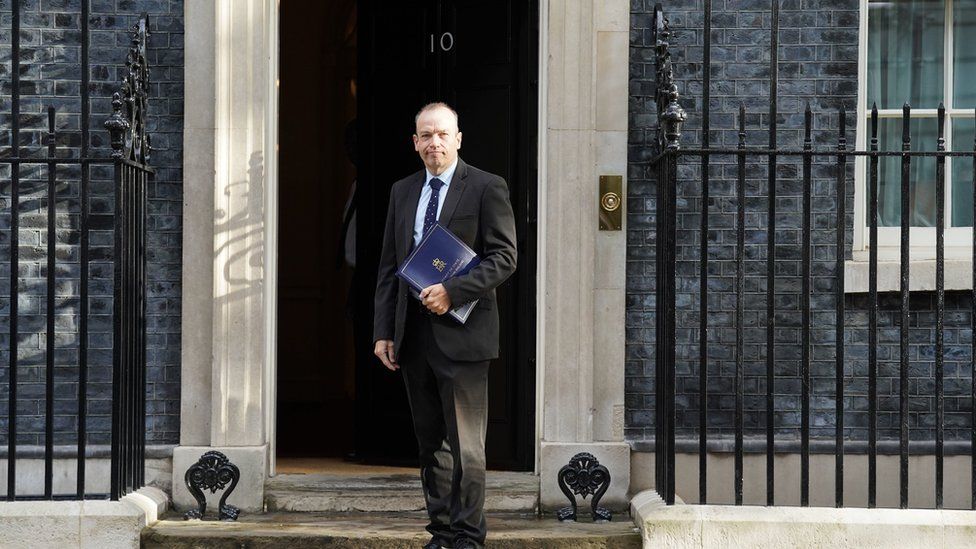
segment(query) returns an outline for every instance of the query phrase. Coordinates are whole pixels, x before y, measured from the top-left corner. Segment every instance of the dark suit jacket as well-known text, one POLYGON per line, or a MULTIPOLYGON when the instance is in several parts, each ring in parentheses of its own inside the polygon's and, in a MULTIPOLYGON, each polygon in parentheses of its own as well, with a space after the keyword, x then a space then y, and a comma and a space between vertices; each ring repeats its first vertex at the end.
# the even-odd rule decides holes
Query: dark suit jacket
MULTIPOLYGON (((444 285, 453 307, 476 299, 480 300, 464 325, 445 314, 432 317, 434 337, 441 351, 449 358, 460 361, 483 361, 498 357, 499 324, 494 290, 513 273, 516 267, 516 233, 508 186, 503 178, 468 165, 459 158, 455 173, 448 187, 438 221, 449 229, 475 251, 481 258, 480 264, 464 275, 447 280, 444 285)), ((409 295, 409 285, 394 274, 412 248, 415 216, 426 173, 423 169, 393 184, 390 195, 382 251, 379 262, 374 312, 374 340, 393 339, 397 356, 404 336, 408 299, 416 299, 409 295)))

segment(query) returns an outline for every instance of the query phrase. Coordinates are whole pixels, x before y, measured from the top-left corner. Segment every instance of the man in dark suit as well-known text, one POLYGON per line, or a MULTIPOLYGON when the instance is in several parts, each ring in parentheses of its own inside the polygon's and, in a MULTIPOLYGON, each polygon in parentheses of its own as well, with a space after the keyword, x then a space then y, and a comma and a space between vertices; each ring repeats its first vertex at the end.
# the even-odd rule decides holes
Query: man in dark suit
POLYGON ((462 136, 455 111, 441 102, 425 106, 417 115, 414 145, 426 168, 393 184, 391 191, 375 295, 374 352, 388 369, 403 374, 419 447, 422 484, 430 522, 427 527, 433 538, 424 548, 451 547, 462 549, 483 547, 487 528, 483 510, 485 493, 485 436, 487 424, 487 378, 489 361, 498 356, 499 321, 495 305, 495 289, 516 269, 516 233, 508 188, 504 179, 466 164, 458 157, 462 136), (408 285, 394 274, 436 219, 480 255, 481 263, 466 274, 423 289, 420 301, 410 296, 408 285), (480 300, 464 325, 445 314, 448 310, 476 299, 480 300))

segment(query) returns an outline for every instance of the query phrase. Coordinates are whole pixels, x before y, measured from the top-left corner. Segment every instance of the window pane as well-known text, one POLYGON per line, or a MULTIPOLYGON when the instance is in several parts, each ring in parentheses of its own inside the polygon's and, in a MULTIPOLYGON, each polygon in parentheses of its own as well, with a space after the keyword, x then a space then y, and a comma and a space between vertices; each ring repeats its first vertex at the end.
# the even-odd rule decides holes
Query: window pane
MULTIPOLYGON (((910 168, 910 195, 909 199, 911 210, 910 225, 915 226, 934 226, 935 218, 935 159, 931 157, 912 157, 910 168)), ((900 192, 901 186, 901 157, 881 157, 879 161, 879 183, 878 198, 879 226, 900 226, 901 222, 900 192)), ((937 148, 937 123, 934 118, 912 119, 910 125, 911 149, 931 151, 937 148)), ((902 146, 902 119, 887 118, 879 120, 879 148, 883 151, 900 151, 902 146)))
POLYGON ((953 107, 958 108, 976 108, 976 0, 955 0, 953 5, 954 49, 954 90, 953 107))
POLYGON ((943 95, 944 5, 943 0, 891 0, 885 1, 871 0, 869 4, 868 25, 868 76, 867 104, 869 108, 876 101, 879 108, 899 108, 907 101, 911 106, 921 108, 936 108, 943 95))
MULTIPOLYGON (((957 157, 952 160, 952 193, 951 218, 952 226, 973 226, 973 162, 972 158, 957 157)), ((953 122, 952 149, 956 151, 972 151, 974 143, 974 119, 955 119, 953 122)))

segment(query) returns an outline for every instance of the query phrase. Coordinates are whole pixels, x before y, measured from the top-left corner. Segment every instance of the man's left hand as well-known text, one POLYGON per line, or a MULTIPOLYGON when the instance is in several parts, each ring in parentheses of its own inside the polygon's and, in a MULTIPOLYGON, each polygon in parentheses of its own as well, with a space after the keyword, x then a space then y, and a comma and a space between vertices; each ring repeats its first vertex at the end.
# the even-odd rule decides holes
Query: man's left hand
POLYGON ((420 292, 421 302, 432 312, 439 315, 446 313, 451 307, 451 300, 446 290, 442 284, 436 284, 426 288, 420 292))

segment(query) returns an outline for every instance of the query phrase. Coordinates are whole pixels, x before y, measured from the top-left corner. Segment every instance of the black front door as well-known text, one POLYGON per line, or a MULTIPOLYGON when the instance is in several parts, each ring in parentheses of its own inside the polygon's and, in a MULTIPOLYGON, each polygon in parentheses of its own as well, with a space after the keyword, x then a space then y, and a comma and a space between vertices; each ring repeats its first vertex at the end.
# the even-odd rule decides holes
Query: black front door
MULTIPOLYGON (((396 2, 359 1, 359 182, 356 298, 358 303, 357 348, 372 351, 372 306, 377 262, 391 183, 423 167, 413 148, 414 116, 423 104, 443 100, 458 110, 463 140, 460 156, 469 164, 503 176, 508 183, 517 221, 519 263, 515 275, 497 290, 501 328, 501 354, 490 366, 490 393, 487 451, 489 468, 517 470, 532 469, 535 428, 534 402, 536 189, 538 1, 510 0, 400 0, 396 2)), ((416 456, 416 446, 401 375, 387 371, 367 352, 359 352, 357 364, 356 452, 367 461, 412 462, 416 456)))

